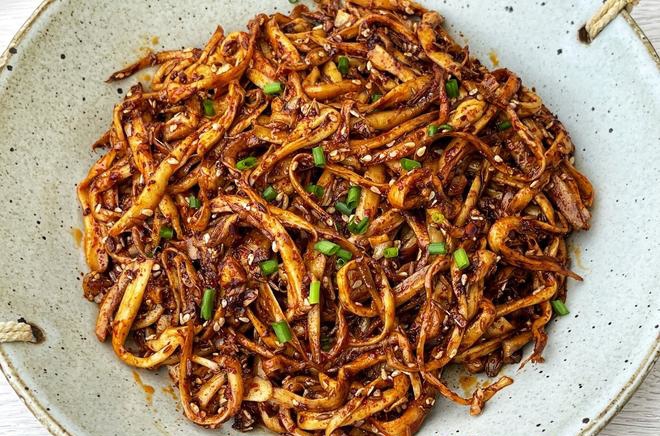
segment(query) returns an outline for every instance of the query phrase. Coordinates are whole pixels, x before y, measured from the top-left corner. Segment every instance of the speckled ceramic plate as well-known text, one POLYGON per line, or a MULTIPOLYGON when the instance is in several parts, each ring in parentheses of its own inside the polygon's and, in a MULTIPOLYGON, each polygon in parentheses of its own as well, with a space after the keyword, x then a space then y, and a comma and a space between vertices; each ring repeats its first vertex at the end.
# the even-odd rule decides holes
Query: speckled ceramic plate
MULTIPOLYGON (((0 321, 24 317, 46 333, 42 344, 9 344, 0 346, 0 365, 13 386, 40 420, 56 435, 198 435, 208 433, 183 419, 165 373, 136 373, 116 359, 110 347, 97 342, 92 332, 97 307, 81 298, 80 280, 85 266, 74 237, 81 216, 73 189, 95 158, 89 146, 110 123, 112 106, 131 83, 106 84, 103 80, 115 69, 136 58, 144 48, 170 48, 202 45, 218 23, 233 31, 259 10, 289 9, 287 0, 173 0, 149 1, 60 0, 46 1, 0 59, 0 189, 4 204, 0 211, 0 321)), ((570 316, 551 322, 545 364, 504 369, 516 382, 493 400, 479 418, 470 417, 465 409, 441 400, 419 433, 423 435, 518 436, 549 435, 556 436, 593 435, 621 408, 650 368, 658 352, 660 281, 660 163, 657 152, 660 142, 660 74, 657 57, 633 21, 627 16, 617 18, 590 47, 577 42, 576 31, 601 1, 551 2, 472 0, 423 1, 438 9, 484 62, 499 58, 500 64, 518 72, 528 86, 534 86, 550 108, 563 120, 577 146, 577 165, 593 182, 597 191, 592 230, 572 239, 574 266, 586 281, 569 285, 570 316)), ((213 434, 233 434, 229 425, 213 434)))

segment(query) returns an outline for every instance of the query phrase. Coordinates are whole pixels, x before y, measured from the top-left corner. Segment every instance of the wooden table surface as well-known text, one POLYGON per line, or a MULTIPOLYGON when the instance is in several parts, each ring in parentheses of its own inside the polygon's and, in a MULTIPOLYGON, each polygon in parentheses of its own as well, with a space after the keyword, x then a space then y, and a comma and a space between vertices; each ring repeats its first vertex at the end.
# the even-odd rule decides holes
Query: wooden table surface
MULTIPOLYGON (((626 406, 601 433, 600 436, 660 436, 660 364, 650 374, 626 406)), ((31 414, 4 379, 0 376, 0 436, 49 436, 48 432, 31 414)), ((15 33, 42 0, 0 0, 0 53, 4 50, 15 33)), ((660 0, 641 0, 640 4, 633 10, 633 15, 654 45, 660 50, 660 0)))

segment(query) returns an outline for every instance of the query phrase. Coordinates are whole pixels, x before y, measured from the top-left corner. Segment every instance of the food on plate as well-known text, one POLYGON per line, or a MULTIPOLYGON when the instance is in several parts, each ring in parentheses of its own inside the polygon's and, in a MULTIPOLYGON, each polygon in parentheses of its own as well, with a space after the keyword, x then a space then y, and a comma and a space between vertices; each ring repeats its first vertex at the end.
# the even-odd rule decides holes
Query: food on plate
POLYGON ((93 146, 104 151, 77 189, 84 216, 84 251, 90 271, 83 279, 84 296, 100 305, 95 333, 100 341, 108 340, 123 363, 141 368, 167 367, 177 387, 186 418, 211 429, 232 418, 234 427, 245 432, 260 424, 279 434, 398 435, 416 433, 438 398, 452 400, 476 415, 497 392, 513 382, 499 372, 505 364, 522 364, 522 347, 532 344, 529 360, 540 363, 548 339, 544 328, 554 314, 565 315, 567 278, 582 279, 570 270, 566 239, 573 230, 589 229, 593 186, 573 165, 574 145, 560 121, 544 106, 539 96, 508 69, 489 70, 446 33, 443 16, 407 0, 325 0, 314 11, 297 4, 290 14, 255 15, 244 31, 226 33, 219 26, 204 47, 151 53, 110 77, 110 81, 125 79, 144 68, 156 67, 150 84, 135 84, 114 109, 111 127, 93 146), (449 388, 442 371, 452 363, 494 379, 465 396, 449 388))

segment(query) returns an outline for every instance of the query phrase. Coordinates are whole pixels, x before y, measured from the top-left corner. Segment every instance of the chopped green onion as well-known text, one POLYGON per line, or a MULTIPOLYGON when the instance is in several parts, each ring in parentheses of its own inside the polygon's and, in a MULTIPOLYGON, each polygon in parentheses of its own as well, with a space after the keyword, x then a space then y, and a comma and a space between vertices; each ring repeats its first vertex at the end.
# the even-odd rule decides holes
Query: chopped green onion
POLYGON ((452 125, 448 124, 443 124, 438 127, 439 129, 440 130, 444 132, 451 131, 454 129, 452 125))
POLYGON ((278 268, 278 262, 274 259, 270 259, 260 263, 260 268, 263 275, 267 276, 272 274, 276 272, 278 268))
POLYGON ((321 240, 314 245, 314 249, 326 255, 334 255, 340 250, 340 246, 337 244, 327 240, 321 240))
POLYGON ((321 337, 320 341, 321 343, 321 348, 322 350, 327 352, 328 351, 331 349, 331 342, 330 338, 326 337, 321 337))
POLYGON ((426 131, 428 136, 434 136, 438 131, 438 126, 432 124, 428 126, 426 131))
POLYGON ((460 248, 455 251, 454 251, 453 255, 455 264, 459 270, 462 270, 468 267, 470 264, 469 258, 464 248, 460 248))
POLYGON ((564 302, 560 300, 552 300, 551 303, 554 312, 558 314, 560 316, 564 316, 570 313, 564 302))
POLYGON ((455 98, 459 96, 459 86, 458 81, 454 78, 451 79, 447 81, 445 86, 447 94, 450 98, 455 98))
POLYGON ((160 232, 159 233, 161 238, 168 240, 172 239, 174 235, 174 231, 172 227, 166 226, 164 226, 160 228, 160 232))
POLYGON ((317 147, 312 148, 312 153, 314 161, 315 166, 320 167, 324 167, 326 163, 326 161, 323 148, 321 146, 317 146, 317 147))
POLYGON ((278 341, 283 344, 291 340, 292 336, 291 332, 286 320, 282 320, 271 324, 272 327, 277 337, 278 341))
POLYGON ((445 223, 446 221, 446 219, 444 215, 440 212, 434 212, 431 214, 431 218, 433 222, 438 224, 445 223))
POLYGON ((361 187, 357 186, 352 186, 349 190, 346 199, 346 205, 351 209, 355 209, 357 206, 360 198, 361 192, 361 187))
POLYGON ((407 171, 410 171, 414 169, 422 167, 421 163, 415 160, 410 159, 406 158, 402 158, 400 161, 401 166, 407 171))
POLYGON ((336 257, 337 255, 338 259, 342 259, 345 262, 347 262, 352 259, 352 253, 349 251, 344 249, 340 249, 336 252, 336 257))
POLYGON ((428 246, 428 250, 429 254, 433 255, 444 254, 447 252, 446 245, 444 242, 438 242, 434 243, 430 243, 428 246))
POLYGON ((320 281, 313 281, 310 285, 309 295, 308 299, 310 304, 318 304, 320 300, 320 288, 321 284, 320 281))
POLYGON ((396 247, 389 247, 384 250, 383 254, 385 258, 393 258, 398 257, 399 253, 399 249, 396 247))
POLYGON ((274 82, 266 84, 263 87, 263 92, 268 95, 273 95, 281 93, 283 89, 282 84, 279 82, 274 82))
POLYGON ((361 234, 365 233, 369 223, 369 217, 363 217, 359 222, 355 223, 355 216, 348 223, 347 227, 350 232, 354 234, 361 234))
POLYGON ((313 184, 310 184, 306 186, 306 191, 314 195, 318 198, 319 198, 323 197, 324 193, 324 188, 321 186, 313 184))
POLYGON ((352 209, 348 207, 345 203, 341 202, 336 202, 335 207, 335 209, 341 213, 343 215, 351 215, 352 213, 352 209))
POLYGON ((336 262, 338 267, 343 267, 346 263, 346 261, 340 258, 338 258, 336 262))
POLYGON ((199 209, 201 206, 201 200, 191 194, 187 199, 189 207, 195 209, 199 209))
POLYGON ((208 321, 208 320, 212 319, 213 315, 214 307, 215 303, 216 293, 215 289, 210 288, 206 288, 203 295, 201 307, 201 316, 204 320, 208 321))
POLYGON ((237 169, 241 171, 246 170, 252 168, 257 165, 257 161, 258 161, 256 157, 251 156, 237 162, 236 167, 237 169))
POLYGON ((376 93, 371 95, 371 103, 374 103, 379 100, 382 96, 382 94, 376 93))
POLYGON ((216 114, 213 101, 209 99, 204 99, 202 105, 203 103, 203 107, 204 115, 207 117, 212 117, 216 114))
POLYGON ((265 200, 270 201, 274 200, 277 196, 277 192, 275 188, 271 185, 267 186, 262 193, 262 196, 265 200))
POLYGON ((341 74, 345 76, 349 72, 349 68, 350 64, 349 63, 349 59, 345 56, 340 56, 338 60, 338 62, 337 67, 341 74))
POLYGON ((509 121, 507 120, 497 124, 497 128, 499 131, 503 131, 508 129, 512 127, 512 123, 509 121))

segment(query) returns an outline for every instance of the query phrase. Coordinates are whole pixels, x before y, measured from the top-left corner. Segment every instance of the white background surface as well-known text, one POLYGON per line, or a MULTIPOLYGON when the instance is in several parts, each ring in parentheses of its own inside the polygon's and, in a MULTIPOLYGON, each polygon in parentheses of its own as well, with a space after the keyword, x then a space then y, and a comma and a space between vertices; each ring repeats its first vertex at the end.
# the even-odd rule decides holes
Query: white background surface
MULTIPOLYGON (((603 431, 600 436, 660 436, 660 367, 656 367, 621 412, 603 431)), ((9 386, 4 378, 0 376, 0 436, 48 436, 49 434, 31 414, 9 386)), ((0 53, 4 50, 15 33, 42 0, 0 0, 0 53)), ((660 49, 660 0, 643 0, 634 10, 633 15, 656 48, 660 49)), ((596 5, 600 2, 592 1, 596 5)))

